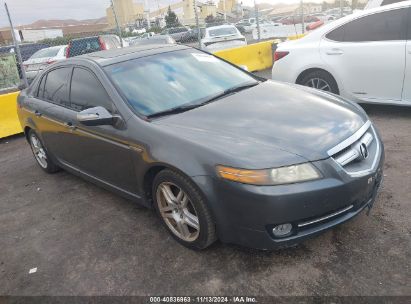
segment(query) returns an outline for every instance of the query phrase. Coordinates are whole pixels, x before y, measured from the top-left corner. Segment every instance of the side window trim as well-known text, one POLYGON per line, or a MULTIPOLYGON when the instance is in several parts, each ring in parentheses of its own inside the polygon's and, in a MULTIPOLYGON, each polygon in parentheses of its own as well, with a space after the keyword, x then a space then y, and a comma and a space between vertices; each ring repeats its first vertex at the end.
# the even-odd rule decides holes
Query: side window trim
MULTIPOLYGON (((322 38, 325 40, 336 43, 367 43, 371 42, 394 41, 400 41, 407 40, 407 36, 406 38, 407 33, 406 26, 408 17, 411 16, 411 7, 408 7, 409 12, 410 13, 406 13, 407 7, 401 7, 403 8, 394 8, 389 10, 381 11, 365 15, 359 16, 356 18, 348 21, 342 24, 337 27, 330 30, 324 34, 323 34, 322 38), (372 41, 374 40, 366 41, 343 41, 333 40, 327 37, 329 34, 349 24, 350 23, 372 16, 389 12, 395 11, 396 10, 401 10, 403 11, 402 16, 402 28, 406 30, 402 32, 402 39, 398 40, 382 40, 372 41)), ((409 34, 408 34, 409 37, 411 35, 409 34)))
MULTIPOLYGON (((70 74, 69 93, 69 98, 70 106, 72 102, 71 99, 72 78, 73 80, 74 70, 75 68, 82 69, 90 73, 99 84, 106 94, 108 96, 112 109, 106 109, 116 113, 117 109, 110 95, 105 88, 100 80, 97 76, 90 68, 82 66, 76 65, 75 64, 72 68, 71 75, 70 74)), ((76 112, 80 112, 82 111, 70 107, 70 109, 76 112)))
POLYGON ((48 73, 46 73, 46 74, 42 76, 39 82, 39 84, 36 91, 36 98, 41 99, 39 100, 44 100, 44 90, 45 84, 47 80, 48 73), (43 84, 43 90, 42 95, 42 96, 39 95, 42 84, 43 84), (43 79, 44 79, 44 83, 43 83, 43 79))
MULTIPOLYGON (((41 82, 43 79, 44 78, 46 78, 44 83, 43 92, 43 96, 40 98, 39 96, 37 97, 43 101, 50 103, 54 105, 69 109, 71 109, 70 108, 61 104, 45 98, 44 96, 44 92, 47 81, 47 78, 50 72, 54 71, 61 68, 70 68, 70 74, 68 78, 68 80, 71 79, 73 71, 73 66, 69 65, 65 65, 63 66, 59 66, 52 69, 47 72, 42 78, 39 85, 39 88, 37 89, 40 89, 41 82)), ((68 88, 70 86, 67 86, 67 90, 68 88)), ((68 94, 68 96, 70 92, 69 90, 68 94)), ((70 99, 69 97, 69 101, 70 103, 70 99)))

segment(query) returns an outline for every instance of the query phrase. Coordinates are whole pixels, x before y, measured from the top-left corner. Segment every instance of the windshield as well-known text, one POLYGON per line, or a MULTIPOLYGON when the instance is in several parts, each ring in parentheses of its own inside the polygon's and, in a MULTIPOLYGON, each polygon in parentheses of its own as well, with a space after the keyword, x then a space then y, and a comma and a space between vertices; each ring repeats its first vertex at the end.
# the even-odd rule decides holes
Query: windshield
POLYGON ((224 27, 226 28, 213 29, 209 30, 209 36, 212 37, 219 36, 230 35, 237 34, 237 32, 236 28, 232 27, 224 27))
POLYGON ((31 56, 31 59, 44 58, 53 57, 57 56, 58 52, 59 52, 60 48, 45 48, 47 49, 42 49, 38 51, 31 56))
POLYGON ((192 106, 204 102, 208 99, 240 85, 258 83, 255 79, 246 73, 211 55, 191 49, 187 50, 170 52, 132 60, 106 66, 106 70, 116 85, 122 92, 131 106, 139 113, 146 116, 183 106, 192 106))

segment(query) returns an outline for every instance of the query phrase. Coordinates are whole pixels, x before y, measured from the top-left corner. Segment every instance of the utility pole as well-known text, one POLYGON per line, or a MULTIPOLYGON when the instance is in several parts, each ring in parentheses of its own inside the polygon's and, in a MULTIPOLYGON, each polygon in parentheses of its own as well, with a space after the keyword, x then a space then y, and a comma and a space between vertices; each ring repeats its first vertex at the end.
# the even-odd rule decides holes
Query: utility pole
MULTIPOLYGON (((151 28, 151 24, 150 19, 149 10, 148 1, 146 0, 144 2, 144 12, 146 16, 147 24, 147 28, 149 29, 151 28)), ((159 7, 158 0, 157 2, 157 3, 159 7)))
POLYGON ((258 41, 262 40, 261 39, 260 27, 259 18, 259 14, 258 7, 256 1, 257 0, 254 0, 255 14, 256 18, 257 34, 258 41))
POLYGON ((10 15, 8 8, 7 3, 4 3, 5 8, 8 18, 12 35, 14 46, 15 44, 17 59, 19 63, 21 75, 23 81, 25 86, 28 87, 28 83, 25 71, 23 66, 23 62, 21 54, 19 45, 15 35, 15 31, 14 28, 10 15))
POLYGON ((301 11, 301 17, 302 21, 301 19, 302 29, 302 34, 306 33, 305 32, 305 27, 304 12, 304 7, 303 0, 300 1, 301 11))
POLYGON ((120 40, 121 47, 123 47, 123 42, 122 38, 121 29, 119 25, 117 16, 114 5, 113 0, 110 0, 114 18, 115 20, 117 30, 120 40))
POLYGON ((226 0, 222 0, 223 2, 223 8, 224 16, 223 14, 225 23, 227 22, 226 5, 226 0))
POLYGON ((200 50, 201 48, 201 32, 199 24, 199 19, 197 7, 197 1, 195 0, 193 0, 194 8, 195 18, 197 30, 198 31, 197 35, 199 46, 200 50))

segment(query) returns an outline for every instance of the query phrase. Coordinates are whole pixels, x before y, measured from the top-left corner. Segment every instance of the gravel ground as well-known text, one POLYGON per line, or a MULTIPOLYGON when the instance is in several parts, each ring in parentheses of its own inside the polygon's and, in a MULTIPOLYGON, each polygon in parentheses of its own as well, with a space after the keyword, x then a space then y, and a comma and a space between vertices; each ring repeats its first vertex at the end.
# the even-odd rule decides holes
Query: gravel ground
POLYGON ((28 145, 21 136, 0 140, 0 295, 245 295, 411 295, 411 203, 411 108, 380 106, 365 106, 366 110, 382 134, 386 152, 385 177, 384 186, 369 217, 363 213, 351 221, 294 248, 270 252, 263 252, 217 243, 207 250, 199 252, 189 250, 177 244, 160 224, 153 211, 145 209, 65 172, 47 176, 36 164, 28 145), (38 271, 29 275, 29 270, 36 267, 38 271))

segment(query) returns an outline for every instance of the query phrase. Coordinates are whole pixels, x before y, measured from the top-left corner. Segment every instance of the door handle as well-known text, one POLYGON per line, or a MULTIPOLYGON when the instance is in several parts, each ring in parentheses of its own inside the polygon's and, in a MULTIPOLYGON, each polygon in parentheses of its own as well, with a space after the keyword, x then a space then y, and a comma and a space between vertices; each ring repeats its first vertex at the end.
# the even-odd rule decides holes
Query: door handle
POLYGON ((36 115, 34 116, 40 117, 42 114, 37 110, 35 110, 34 114, 36 115))
POLYGON ((344 54, 343 50, 339 49, 332 49, 328 51, 325 53, 328 55, 342 55, 344 54))
POLYGON ((65 124, 67 128, 71 130, 75 130, 76 128, 77 127, 70 122, 68 122, 65 124))

